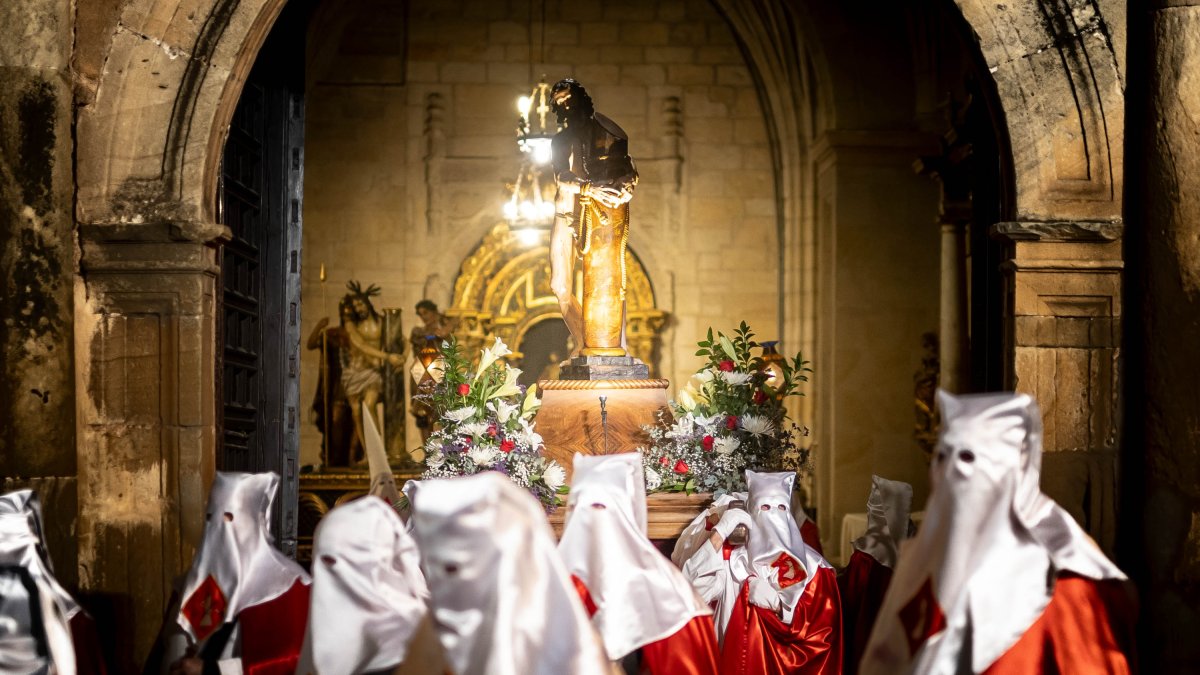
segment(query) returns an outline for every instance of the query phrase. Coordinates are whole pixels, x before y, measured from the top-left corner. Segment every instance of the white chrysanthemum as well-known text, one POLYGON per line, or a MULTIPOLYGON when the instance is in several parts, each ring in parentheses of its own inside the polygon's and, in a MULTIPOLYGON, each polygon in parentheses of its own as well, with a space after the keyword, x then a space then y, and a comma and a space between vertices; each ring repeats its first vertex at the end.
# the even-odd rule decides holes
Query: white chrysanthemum
POLYGON ((740 440, 734 437, 728 436, 723 436, 714 438, 713 451, 721 455, 728 455, 737 449, 740 445, 740 440))
POLYGON ((478 411, 475 406, 465 406, 467 407, 460 408, 443 413, 443 418, 456 423, 460 423, 476 415, 478 411))
POLYGON ((477 445, 470 448, 468 455, 473 462, 478 466, 484 466, 493 462, 499 451, 493 446, 481 445, 477 445))
POLYGON ((495 414, 498 422, 503 425, 519 410, 518 406, 506 402, 502 400, 495 400, 487 403, 487 408, 495 414))
POLYGON ((472 423, 465 424, 458 428, 458 432, 464 435, 468 435, 474 437, 485 435, 490 425, 485 422, 474 422, 472 423))
POLYGON ((431 454, 426 454, 425 461, 427 468, 435 470, 441 468, 445 461, 445 455, 439 451, 431 454))
POLYGON ((565 469, 552 460, 546 467, 543 472, 543 480, 550 489, 556 491, 565 483, 566 479, 565 469))
POLYGON ((734 371, 727 372, 722 371, 717 374, 719 378, 731 386, 742 386, 749 383, 753 376, 751 373, 738 372, 734 371))
POLYGON ((646 489, 652 491, 659 488, 662 482, 659 474, 648 467, 645 467, 645 473, 646 489))
POLYGON ((755 437, 769 435, 773 433, 775 429, 774 424, 768 419, 762 416, 750 415, 745 415, 740 419, 740 424, 743 429, 755 437))

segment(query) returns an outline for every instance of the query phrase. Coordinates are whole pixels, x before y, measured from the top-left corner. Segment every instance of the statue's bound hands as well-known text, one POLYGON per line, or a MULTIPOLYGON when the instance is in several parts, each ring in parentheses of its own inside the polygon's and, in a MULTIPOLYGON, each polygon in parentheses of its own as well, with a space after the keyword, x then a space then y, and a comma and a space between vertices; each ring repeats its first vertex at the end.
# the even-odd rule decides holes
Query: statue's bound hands
POLYGON ((387 354, 387 360, 390 365, 397 367, 403 366, 403 357, 399 354, 393 354, 387 354))
POLYGON ((611 187, 592 187, 589 194, 594 199, 603 205, 608 208, 615 208, 627 202, 631 199, 632 195, 631 191, 625 190, 621 190, 611 187))

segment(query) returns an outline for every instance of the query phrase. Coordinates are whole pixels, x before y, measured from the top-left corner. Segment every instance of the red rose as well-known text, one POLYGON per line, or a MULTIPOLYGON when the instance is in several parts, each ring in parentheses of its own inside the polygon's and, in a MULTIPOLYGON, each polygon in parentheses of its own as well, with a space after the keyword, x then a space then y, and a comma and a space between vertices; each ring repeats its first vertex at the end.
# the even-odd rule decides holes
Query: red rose
POLYGON ((761 405, 766 402, 767 398, 766 394, 762 390, 758 390, 754 392, 752 399, 754 404, 761 405))
POLYGON ((463 397, 467 396, 470 392, 470 386, 465 383, 458 385, 457 390, 458 395, 463 397))
POLYGON ((726 421, 726 429, 731 430, 735 430, 737 427, 738 420, 737 416, 729 416, 726 421))
POLYGON ((507 439, 502 441, 499 448, 501 452, 507 453, 511 452, 515 447, 515 443, 512 441, 507 439))
POLYGON ((464 436, 461 441, 461 442, 463 446, 467 446, 471 445, 472 439, 470 436, 464 436))
POLYGON ((488 435, 494 438, 497 436, 497 426, 494 424, 490 424, 487 430, 488 435))
POLYGON ((669 459, 665 456, 664 456, 660 458, 660 464, 664 466, 670 465, 669 464, 669 459))
POLYGON ((713 451, 714 440, 713 436, 709 435, 705 435, 702 440, 702 448, 706 451, 713 451))
POLYGON ((689 470, 688 466, 682 459, 677 461, 673 468, 673 472, 680 474, 686 474, 689 470))
POLYGON ((735 368, 735 363, 731 360, 722 360, 718 365, 718 370, 725 372, 732 372, 735 368))

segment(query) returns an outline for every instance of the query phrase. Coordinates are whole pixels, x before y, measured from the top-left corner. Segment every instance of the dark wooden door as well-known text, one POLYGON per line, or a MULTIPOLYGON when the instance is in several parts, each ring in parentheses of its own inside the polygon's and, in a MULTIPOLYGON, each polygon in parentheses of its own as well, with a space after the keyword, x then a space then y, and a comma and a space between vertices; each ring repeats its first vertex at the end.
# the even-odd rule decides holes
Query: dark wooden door
POLYGON ((233 116, 224 153, 219 198, 219 215, 233 236, 221 249, 222 290, 220 320, 221 362, 217 375, 220 387, 217 469, 225 471, 276 472, 282 479, 271 526, 277 543, 286 552, 294 555, 296 530, 299 400, 300 255, 303 171, 304 100, 303 96, 304 30, 299 18, 285 11, 261 50, 233 116))

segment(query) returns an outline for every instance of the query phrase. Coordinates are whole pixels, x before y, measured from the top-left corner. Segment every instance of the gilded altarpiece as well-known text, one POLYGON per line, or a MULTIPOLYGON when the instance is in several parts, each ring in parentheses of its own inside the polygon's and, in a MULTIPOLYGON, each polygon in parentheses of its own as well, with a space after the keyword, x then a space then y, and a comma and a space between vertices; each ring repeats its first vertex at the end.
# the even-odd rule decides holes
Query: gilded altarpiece
MULTIPOLYGON (((530 329, 546 320, 562 320, 559 306, 550 286, 549 251, 549 231, 540 229, 514 230, 503 221, 492 228, 479 245, 465 260, 455 283, 453 303, 446 314, 460 321, 456 334, 466 353, 475 354, 494 337, 499 337, 515 352, 509 361, 520 367, 535 367, 539 364, 522 364, 522 344, 530 329)), ((644 267, 632 252, 627 252, 627 347, 630 353, 650 366, 652 377, 657 377, 660 336, 667 314, 655 306, 654 292, 644 267)), ((580 294, 581 282, 578 272, 574 283, 576 295, 580 294)))

